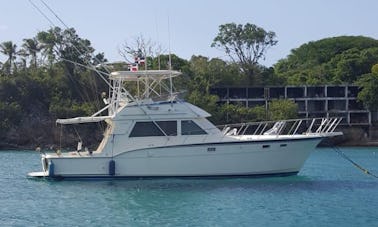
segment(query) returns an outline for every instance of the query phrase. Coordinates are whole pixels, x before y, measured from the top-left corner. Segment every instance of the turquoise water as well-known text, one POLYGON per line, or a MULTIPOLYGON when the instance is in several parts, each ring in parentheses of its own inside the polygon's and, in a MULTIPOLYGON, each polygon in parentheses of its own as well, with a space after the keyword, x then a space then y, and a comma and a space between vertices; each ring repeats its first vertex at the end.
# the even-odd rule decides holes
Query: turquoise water
MULTIPOLYGON (((378 226, 378 179, 365 174, 343 159, 330 149, 317 149, 311 156, 298 176, 277 178, 187 179, 125 180, 91 181, 52 181, 28 179, 26 176, 27 172, 40 170, 39 154, 31 151, 0 151, 0 226, 378 226)), ((350 158, 378 175, 378 148, 372 149, 348 148, 343 150, 350 158)))

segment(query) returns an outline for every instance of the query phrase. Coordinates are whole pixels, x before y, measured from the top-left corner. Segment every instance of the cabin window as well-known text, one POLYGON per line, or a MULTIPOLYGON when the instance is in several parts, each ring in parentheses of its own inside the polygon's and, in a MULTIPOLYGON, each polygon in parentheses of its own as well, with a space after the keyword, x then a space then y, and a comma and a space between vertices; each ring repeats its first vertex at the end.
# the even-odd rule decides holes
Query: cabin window
POLYGON ((181 134, 184 135, 198 135, 207 134, 206 131, 205 131, 201 128, 194 122, 191 120, 183 120, 185 121, 181 121, 181 134))
POLYGON ((130 137, 139 137, 156 136, 164 136, 163 132, 152 122, 136 122, 134 127, 130 134, 130 137))
POLYGON ((140 137, 159 136, 165 136, 164 133, 168 136, 176 136, 177 134, 177 122, 175 121, 156 121, 155 123, 153 122, 136 122, 135 125, 130 134, 130 137, 140 137), (163 133, 161 130, 165 131, 163 133))
POLYGON ((177 136, 177 121, 156 121, 156 122, 160 128, 164 131, 167 136, 177 136))

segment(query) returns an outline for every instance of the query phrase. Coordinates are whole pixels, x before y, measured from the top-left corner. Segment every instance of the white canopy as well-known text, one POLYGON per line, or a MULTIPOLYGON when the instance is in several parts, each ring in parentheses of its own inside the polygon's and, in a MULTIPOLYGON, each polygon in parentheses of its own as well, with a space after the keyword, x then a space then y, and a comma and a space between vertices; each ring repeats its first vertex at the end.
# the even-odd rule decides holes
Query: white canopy
POLYGON ((114 80, 117 79, 122 79, 126 81, 135 81, 146 78, 151 78, 160 80, 163 79, 167 79, 171 77, 175 77, 181 74, 181 72, 170 70, 145 70, 141 71, 118 71, 110 73, 110 74, 109 78, 114 80))
POLYGON ((58 119, 57 118, 56 123, 61 124, 71 124, 88 123, 99 122, 104 120, 109 119, 112 117, 110 116, 100 116, 96 117, 79 117, 67 119, 58 119))

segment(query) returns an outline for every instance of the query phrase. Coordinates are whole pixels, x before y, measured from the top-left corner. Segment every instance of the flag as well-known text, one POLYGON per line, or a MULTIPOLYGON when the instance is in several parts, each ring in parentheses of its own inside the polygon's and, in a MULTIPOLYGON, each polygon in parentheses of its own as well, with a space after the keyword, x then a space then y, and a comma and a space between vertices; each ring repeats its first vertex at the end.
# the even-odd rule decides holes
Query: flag
POLYGON ((129 70, 134 72, 137 71, 138 71, 138 64, 136 63, 131 63, 133 64, 129 64, 128 67, 129 70))
POLYGON ((145 64, 145 57, 144 57, 138 56, 140 57, 135 57, 135 63, 138 64, 142 65, 145 64))
POLYGON ((145 57, 139 57, 138 60, 138 64, 145 64, 145 57))

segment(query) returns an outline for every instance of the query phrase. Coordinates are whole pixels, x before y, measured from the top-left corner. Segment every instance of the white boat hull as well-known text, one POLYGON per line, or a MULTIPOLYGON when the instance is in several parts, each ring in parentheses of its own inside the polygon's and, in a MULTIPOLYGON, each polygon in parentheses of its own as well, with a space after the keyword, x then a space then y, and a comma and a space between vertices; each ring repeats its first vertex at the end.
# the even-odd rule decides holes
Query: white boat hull
POLYGON ((198 144, 151 148, 131 151, 112 157, 86 157, 82 156, 66 157, 48 157, 49 167, 45 172, 41 172, 40 175, 56 178, 60 178, 77 177, 81 178, 102 177, 190 177, 243 176, 266 175, 289 175, 298 173, 304 164, 310 153, 322 139, 321 137, 310 137, 312 138, 287 140, 267 141, 252 141, 198 144), (109 163, 114 160, 113 164, 109 163))
MULTIPOLYGON (((343 134, 334 131, 342 118, 327 118, 297 119, 233 124, 217 127, 206 118, 212 116, 201 108, 176 98, 177 94, 173 93, 172 77, 180 75, 180 72, 171 70, 144 70, 135 72, 127 71, 117 71, 109 74, 110 88, 106 106, 91 116, 56 120, 60 124, 74 124, 92 122, 105 121, 107 126, 102 140, 96 150, 92 151, 77 152, 50 154, 43 154, 41 159, 43 172, 30 173, 29 176, 58 178, 123 177, 208 177, 227 176, 288 175, 298 173, 311 152, 323 138, 335 136, 343 134), (137 86, 137 95, 132 95, 124 84, 130 82, 137 86), (163 90, 169 93, 167 99, 164 98, 163 90), (170 86, 161 82, 167 80, 170 86), (145 85, 141 91, 139 85, 145 85), (102 114, 107 109, 107 115, 102 114)), ((79 138, 78 151, 82 148, 83 141, 79 138)))

